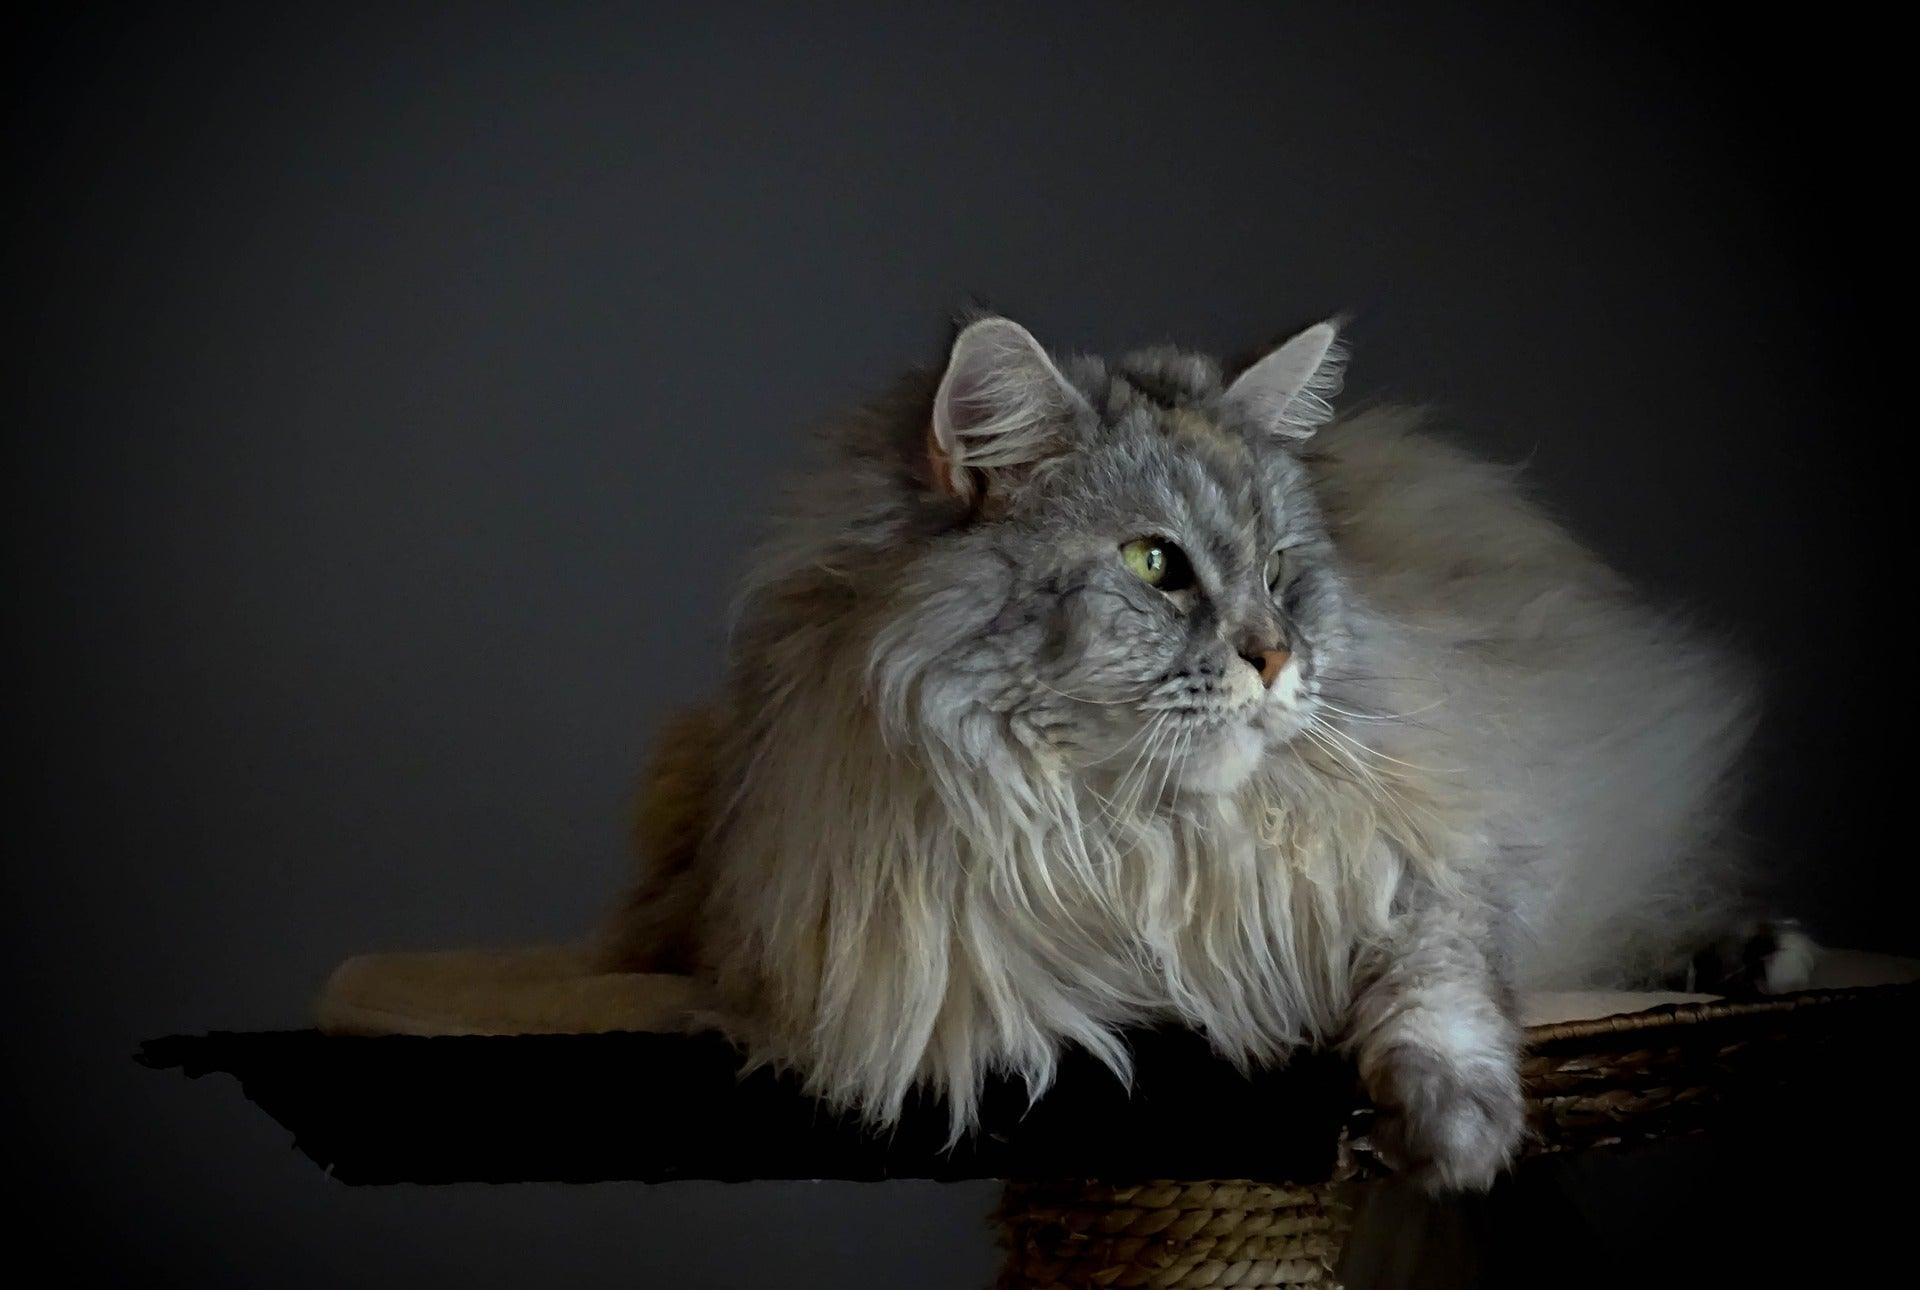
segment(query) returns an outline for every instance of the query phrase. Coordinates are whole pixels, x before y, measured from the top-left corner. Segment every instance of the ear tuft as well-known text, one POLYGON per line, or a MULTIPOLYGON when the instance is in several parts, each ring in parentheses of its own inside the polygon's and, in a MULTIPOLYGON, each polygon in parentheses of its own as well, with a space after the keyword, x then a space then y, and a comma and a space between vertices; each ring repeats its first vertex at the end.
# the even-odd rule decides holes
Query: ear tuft
POLYGON ((1229 387, 1227 397, 1270 433, 1303 440, 1334 417, 1333 399, 1341 390, 1347 354, 1333 322, 1321 322, 1299 333, 1254 363, 1229 387))
POLYGON ((1062 420, 1085 405, 1029 331, 1007 318, 987 316, 969 324, 957 336, 935 396, 928 434, 929 462, 936 487, 961 500, 975 501, 993 473, 1037 462, 1053 452, 1062 420))

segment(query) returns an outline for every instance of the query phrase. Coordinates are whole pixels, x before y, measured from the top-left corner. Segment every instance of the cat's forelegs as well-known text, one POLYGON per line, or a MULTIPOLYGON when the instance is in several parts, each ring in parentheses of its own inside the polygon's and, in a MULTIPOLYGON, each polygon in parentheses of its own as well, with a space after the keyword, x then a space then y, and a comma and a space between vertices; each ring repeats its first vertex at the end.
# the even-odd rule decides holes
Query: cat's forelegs
POLYGON ((1514 1156, 1526 1128, 1518 1070, 1520 1036, 1511 991, 1497 972, 1485 915, 1436 900, 1430 906, 1406 913, 1399 932, 1382 954, 1375 973, 1355 1000, 1347 1044, 1378 1111, 1373 1134, 1375 1147, 1387 1161, 1436 1190, 1484 1189, 1514 1156))

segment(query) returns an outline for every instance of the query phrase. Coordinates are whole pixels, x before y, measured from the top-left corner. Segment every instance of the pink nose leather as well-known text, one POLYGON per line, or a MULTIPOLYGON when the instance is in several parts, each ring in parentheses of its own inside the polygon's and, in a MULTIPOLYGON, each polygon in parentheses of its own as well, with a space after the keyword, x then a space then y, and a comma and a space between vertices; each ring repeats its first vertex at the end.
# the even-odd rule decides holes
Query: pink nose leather
POLYGON ((1290 652, 1284 649, 1265 649, 1242 654, 1243 659, 1259 672, 1263 685, 1268 688, 1272 686, 1290 657, 1290 652))

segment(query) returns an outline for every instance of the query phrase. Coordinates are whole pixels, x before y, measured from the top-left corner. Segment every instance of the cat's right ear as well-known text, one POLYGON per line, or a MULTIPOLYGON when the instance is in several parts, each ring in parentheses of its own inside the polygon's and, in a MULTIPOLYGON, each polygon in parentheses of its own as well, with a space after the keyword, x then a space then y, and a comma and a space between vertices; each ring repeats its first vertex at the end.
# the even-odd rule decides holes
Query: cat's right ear
POLYGON ((1263 356, 1244 371, 1227 390, 1226 399, 1244 410, 1254 422, 1273 434, 1292 439, 1305 439, 1334 417, 1332 400, 1341 389, 1346 357, 1336 322, 1328 321, 1311 326, 1263 356))
POLYGON ((980 499, 1000 472, 1022 468, 1054 454, 1062 422, 1086 405, 1028 330, 1004 317, 984 317, 968 324, 956 337, 934 399, 925 445, 933 487, 968 504, 980 499))

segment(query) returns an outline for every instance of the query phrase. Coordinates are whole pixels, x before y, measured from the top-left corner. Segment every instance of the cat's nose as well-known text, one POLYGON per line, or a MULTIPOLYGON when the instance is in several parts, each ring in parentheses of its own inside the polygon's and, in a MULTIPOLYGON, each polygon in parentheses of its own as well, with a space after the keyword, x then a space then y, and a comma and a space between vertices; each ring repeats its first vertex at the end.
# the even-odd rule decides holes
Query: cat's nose
POLYGON ((1266 648, 1248 647, 1241 650, 1240 657, 1258 672, 1264 687, 1271 688, 1290 657, 1290 651, 1283 648, 1266 648))

